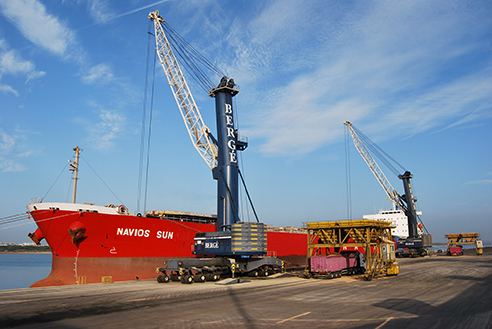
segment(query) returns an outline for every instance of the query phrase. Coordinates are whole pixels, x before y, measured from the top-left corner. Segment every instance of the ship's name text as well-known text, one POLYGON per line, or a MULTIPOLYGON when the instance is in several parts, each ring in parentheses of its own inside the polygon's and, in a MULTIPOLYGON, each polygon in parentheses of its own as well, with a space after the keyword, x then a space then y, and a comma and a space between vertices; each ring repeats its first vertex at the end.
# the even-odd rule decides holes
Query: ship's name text
MULTIPOLYGON (((117 232, 116 235, 142 237, 148 238, 150 236, 151 232, 149 229, 145 230, 144 229, 126 228, 117 228, 117 232)), ((156 236, 156 238, 163 239, 173 239, 174 232, 166 231, 157 231, 156 236)))

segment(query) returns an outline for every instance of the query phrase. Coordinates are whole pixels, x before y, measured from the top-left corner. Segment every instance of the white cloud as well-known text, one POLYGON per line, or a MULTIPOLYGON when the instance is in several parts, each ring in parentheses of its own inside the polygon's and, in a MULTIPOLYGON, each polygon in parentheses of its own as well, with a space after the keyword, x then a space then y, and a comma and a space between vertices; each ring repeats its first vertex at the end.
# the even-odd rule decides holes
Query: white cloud
POLYGON ((469 185, 487 185, 492 184, 492 179, 483 179, 481 180, 471 181, 464 184, 469 185))
MULTIPOLYGON (((116 139, 120 138, 125 132, 126 122, 126 118, 116 110, 107 110, 102 108, 97 111, 98 117, 98 123, 95 124, 86 119, 77 118, 75 121, 84 126, 89 132, 89 139, 96 149, 107 149, 113 146, 116 139)), ((101 107, 98 104, 91 104, 91 106, 101 107)))
POLYGON ((94 83, 109 83, 113 81, 114 77, 114 76, 110 67, 106 64, 99 64, 95 66, 94 66, 88 70, 88 74, 82 77, 83 82, 91 84, 94 83))
POLYGON ((46 72, 42 71, 32 71, 34 72, 29 72, 27 75, 26 83, 32 80, 34 80, 44 76, 45 74, 46 76, 46 72))
POLYGON ((11 136, 4 131, 0 127, 0 152, 4 153, 12 151, 15 145, 15 138, 12 136, 11 136))
MULTIPOLYGON (((110 1, 106 0, 84 0, 87 4, 87 8, 90 17, 94 20, 96 24, 104 24, 109 21, 129 15, 149 8, 154 8, 158 5, 170 0, 163 0, 141 6, 135 9, 119 14, 117 14, 117 11, 111 8, 110 1)), ((77 0, 77 2, 82 2, 79 0, 77 0)), ((133 1, 136 3, 139 1, 133 1)))
POLYGON ((4 74, 8 74, 15 75, 19 73, 23 73, 25 74, 34 70, 34 64, 30 61, 23 60, 17 52, 13 50, 0 53, 0 73, 4 74))
POLYGON ((480 120, 492 116, 490 109, 492 105, 488 105, 492 99, 492 78, 490 78, 490 70, 485 70, 477 74, 466 76, 454 81, 440 85, 435 88, 395 106, 395 110, 386 117, 384 124, 392 127, 396 127, 405 125, 407 128, 406 134, 410 135, 443 126, 443 122, 453 122, 445 128, 453 127, 462 124, 480 120))
POLYGON ((0 84, 0 92, 7 94, 10 93, 16 96, 16 98, 19 94, 18 91, 12 88, 11 86, 0 84))
MULTIPOLYGON (((10 135, 0 128, 0 172, 18 172, 25 171, 27 168, 23 164, 18 162, 16 159, 19 155, 17 152, 17 142, 18 136, 10 135)), ((25 153, 21 156, 27 156, 25 153)))
POLYGON ((80 52, 70 52, 70 47, 76 44, 75 32, 70 29, 66 24, 62 22, 56 17, 48 13, 45 6, 39 0, 3 0, 0 4, 2 12, 19 30, 26 38, 34 44, 52 53, 62 57, 76 57, 80 59, 80 52))
POLYGON ((255 102, 259 112, 248 122, 250 137, 265 137, 266 141, 262 148, 265 153, 292 154, 304 154, 341 137, 344 120, 355 121, 364 119, 366 126, 383 134, 390 132, 395 136, 395 131, 402 137, 454 123, 481 119, 489 113, 492 99, 492 81, 488 67, 492 66, 490 59, 483 61, 484 67, 472 66, 463 69, 457 64, 462 59, 484 51, 484 43, 476 35, 484 35, 492 26, 491 22, 477 26, 469 23, 475 16, 484 14, 477 8, 467 7, 457 2, 453 6, 440 2, 380 2, 351 6, 329 8, 322 4, 302 7, 295 1, 285 2, 272 2, 244 29, 235 29, 229 36, 239 59, 232 71, 243 72, 241 77, 234 76, 239 84, 246 82, 253 90, 250 102, 255 102), (271 71, 279 79, 271 82, 271 71), (297 15, 297 19, 289 19, 297 15))
POLYGON ((89 0, 88 3, 88 8, 90 16, 97 22, 95 23, 104 23, 106 22, 114 16, 109 9, 109 5, 108 1, 104 0, 89 0))
POLYGON ((113 19, 123 17, 146 9, 156 7, 154 6, 170 1, 168 0, 163 0, 159 1, 146 5, 140 7, 124 13, 116 15, 112 17, 113 19))
MULTIPOLYGON (((34 63, 28 60, 24 60, 21 55, 18 51, 9 49, 7 43, 4 39, 0 39, 0 78, 4 75, 11 75, 16 76, 20 74, 26 75, 26 83, 32 80, 34 80, 43 76, 47 73, 35 70, 35 66, 34 63)), ((18 96, 19 92, 11 86, 3 84, 0 84, 0 91, 7 94, 10 93, 18 96)))
POLYGON ((26 170, 28 169, 23 165, 24 164, 18 163, 10 159, 2 159, 0 156, 0 171, 3 172, 22 172, 26 170))

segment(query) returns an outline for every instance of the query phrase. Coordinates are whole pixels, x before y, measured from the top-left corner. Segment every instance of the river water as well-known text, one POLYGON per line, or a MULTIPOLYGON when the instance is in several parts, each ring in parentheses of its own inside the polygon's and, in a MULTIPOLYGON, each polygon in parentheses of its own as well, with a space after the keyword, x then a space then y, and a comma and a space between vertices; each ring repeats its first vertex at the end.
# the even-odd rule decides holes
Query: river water
POLYGON ((0 290, 24 288, 28 288, 31 284, 48 276, 51 270, 52 257, 51 253, 34 253, 30 254, 24 253, 8 253, 6 254, 0 254, 0 290))

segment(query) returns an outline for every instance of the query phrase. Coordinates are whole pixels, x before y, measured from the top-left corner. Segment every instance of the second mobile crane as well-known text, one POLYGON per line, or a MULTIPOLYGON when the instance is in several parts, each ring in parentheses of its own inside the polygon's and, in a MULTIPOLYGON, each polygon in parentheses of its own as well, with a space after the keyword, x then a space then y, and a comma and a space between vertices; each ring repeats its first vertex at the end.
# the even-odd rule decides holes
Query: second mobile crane
POLYGON ((396 255, 414 257, 427 255, 427 251, 424 247, 428 246, 431 242, 431 235, 426 235, 425 243, 418 229, 422 224, 417 214, 415 202, 416 202, 413 192, 410 180, 413 176, 408 170, 398 176, 403 182, 405 194, 401 197, 392 186, 372 156, 361 138, 362 133, 356 129, 348 120, 343 123, 349 128, 355 147, 358 151, 394 205, 403 210, 408 220, 408 237, 397 240, 398 251, 396 255))
POLYGON ((212 135, 209 129, 204 123, 164 30, 165 22, 157 10, 147 15, 154 23, 156 50, 193 143, 195 147, 211 169, 214 178, 217 182, 217 224, 215 232, 197 233, 194 240, 194 254, 203 257, 168 260, 166 268, 159 268, 160 274, 158 281, 163 282, 178 278, 183 283, 202 282, 208 279, 216 280, 223 273, 245 273, 253 276, 264 275, 283 270, 283 262, 274 257, 267 257, 267 234, 265 224, 242 222, 239 217, 238 179, 240 175, 238 165, 237 152, 246 149, 247 142, 239 139, 237 129, 235 129, 232 98, 240 92, 233 80, 223 75, 218 86, 210 89, 209 96, 215 98, 216 111, 217 139, 212 135))

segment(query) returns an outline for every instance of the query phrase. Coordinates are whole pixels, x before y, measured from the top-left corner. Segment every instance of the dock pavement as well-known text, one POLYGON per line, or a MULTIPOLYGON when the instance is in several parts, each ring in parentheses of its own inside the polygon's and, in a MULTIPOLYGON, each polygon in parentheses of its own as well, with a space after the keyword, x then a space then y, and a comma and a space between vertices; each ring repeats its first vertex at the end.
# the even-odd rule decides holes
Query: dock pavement
POLYGON ((0 291, 0 328, 119 328, 291 328, 447 328, 492 328, 492 250, 486 249, 483 255, 478 256, 469 251, 463 256, 449 256, 437 255, 420 258, 399 259, 400 275, 392 277, 382 277, 368 282, 361 276, 348 276, 332 280, 299 278, 293 273, 286 273, 266 278, 246 278, 249 282, 226 285, 219 285, 214 282, 196 283, 187 285, 177 282, 159 283, 153 280, 20 289, 0 291))

